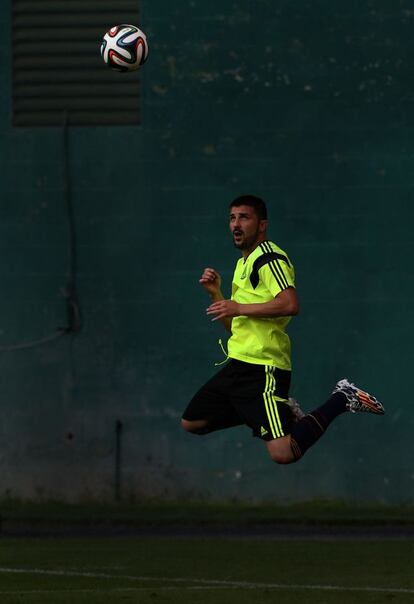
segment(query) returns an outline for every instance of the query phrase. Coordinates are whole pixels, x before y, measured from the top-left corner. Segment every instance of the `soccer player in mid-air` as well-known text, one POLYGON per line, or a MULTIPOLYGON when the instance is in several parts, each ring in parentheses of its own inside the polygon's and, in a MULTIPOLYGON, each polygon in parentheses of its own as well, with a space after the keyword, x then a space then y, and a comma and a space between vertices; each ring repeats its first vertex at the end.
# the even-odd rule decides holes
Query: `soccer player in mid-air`
POLYGON ((234 244, 242 253, 234 271, 231 299, 224 299, 221 289, 221 277, 215 269, 206 267, 199 281, 213 300, 206 312, 214 320, 220 320, 231 334, 228 343, 228 358, 224 366, 195 395, 183 413, 182 426, 187 432, 202 435, 218 430, 244 424, 250 427, 254 435, 264 440, 271 459, 281 465, 298 461, 322 436, 332 421, 345 412, 368 412, 382 415, 385 409, 377 399, 345 379, 339 381, 327 401, 306 415, 294 399, 289 398, 291 371, 290 340, 285 330, 291 318, 298 313, 299 307, 294 280, 294 269, 286 253, 267 237, 267 208, 262 199, 252 195, 245 195, 234 200, 230 205, 230 229, 234 244))

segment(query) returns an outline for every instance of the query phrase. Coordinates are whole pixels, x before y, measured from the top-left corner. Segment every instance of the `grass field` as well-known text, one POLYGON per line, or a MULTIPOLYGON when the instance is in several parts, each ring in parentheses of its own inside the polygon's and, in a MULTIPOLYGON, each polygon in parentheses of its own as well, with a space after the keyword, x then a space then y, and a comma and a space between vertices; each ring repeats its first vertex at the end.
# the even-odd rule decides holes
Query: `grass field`
POLYGON ((157 602, 161 604, 260 604, 270 602, 280 604, 414 604, 414 506, 349 505, 333 501, 323 501, 286 505, 267 504, 253 505, 231 502, 220 504, 141 502, 67 504, 55 502, 23 502, 7 499, 0 503, 0 603, 55 604, 67 603, 146 604, 157 602))
POLYGON ((215 538, 207 537, 99 538, 0 538, 0 604, 23 603, 37 604, 84 603, 125 604, 129 603, 232 604, 276 602, 280 604, 304 603, 309 604, 390 604, 414 603, 413 541, 404 539, 334 540, 296 540, 257 538, 215 538))
POLYGON ((105 503, 88 502, 72 504, 52 501, 24 502, 12 499, 5 499, 0 502, 1 531, 12 531, 27 527, 29 531, 55 529, 62 527, 115 527, 126 526, 131 529, 149 527, 178 526, 227 527, 231 526, 242 527, 278 525, 311 526, 319 525, 348 526, 382 526, 386 525, 401 526, 414 525, 414 505, 403 505, 393 506, 374 504, 352 504, 329 500, 285 504, 271 503, 250 504, 232 501, 224 503, 137 501, 133 502, 105 503))

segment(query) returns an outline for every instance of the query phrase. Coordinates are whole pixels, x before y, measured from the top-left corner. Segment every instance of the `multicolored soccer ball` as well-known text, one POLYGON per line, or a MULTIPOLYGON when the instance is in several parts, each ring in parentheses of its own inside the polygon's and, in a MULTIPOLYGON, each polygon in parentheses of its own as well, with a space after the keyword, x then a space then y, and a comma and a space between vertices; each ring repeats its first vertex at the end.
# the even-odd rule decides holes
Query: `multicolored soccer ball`
POLYGON ((100 51, 104 62, 111 68, 115 70, 125 72, 134 71, 140 68, 146 62, 148 55, 148 45, 146 37, 143 31, 133 25, 122 24, 113 27, 104 35, 100 51))

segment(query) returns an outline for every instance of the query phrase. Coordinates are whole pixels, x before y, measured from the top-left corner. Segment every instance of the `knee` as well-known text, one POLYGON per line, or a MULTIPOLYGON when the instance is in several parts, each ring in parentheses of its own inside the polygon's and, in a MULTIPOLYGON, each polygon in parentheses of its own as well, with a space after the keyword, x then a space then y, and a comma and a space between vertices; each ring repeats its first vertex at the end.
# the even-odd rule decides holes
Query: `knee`
POLYGON ((272 461, 276 463, 281 465, 288 464, 295 462, 296 460, 291 449, 290 444, 289 437, 282 437, 282 438, 268 442, 267 445, 269 455, 272 461))
POLYGON ((270 453, 270 458, 271 456, 272 461, 280 465, 293 463, 296 459, 292 458, 291 454, 286 453, 282 453, 276 452, 278 453, 270 453))
POLYGON ((193 421, 182 418, 181 423, 182 428, 187 432, 200 435, 204 434, 207 424, 206 420, 195 420, 193 421))
POLYGON ((181 419, 181 427, 187 432, 192 432, 193 430, 193 422, 189 421, 185 419, 181 419))

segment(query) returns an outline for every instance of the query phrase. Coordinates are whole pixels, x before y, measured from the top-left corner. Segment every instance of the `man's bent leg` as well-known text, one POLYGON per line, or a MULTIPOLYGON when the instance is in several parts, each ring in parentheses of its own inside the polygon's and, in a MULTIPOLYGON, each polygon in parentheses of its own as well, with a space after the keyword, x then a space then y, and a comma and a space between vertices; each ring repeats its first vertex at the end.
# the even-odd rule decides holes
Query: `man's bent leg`
POLYGON ((347 411, 345 396, 340 392, 334 392, 326 403, 292 424, 290 430, 290 434, 286 434, 281 437, 266 441, 268 452, 272 460, 279 464, 289 464, 298 461, 312 445, 316 443, 325 432, 330 423, 339 415, 347 411))

